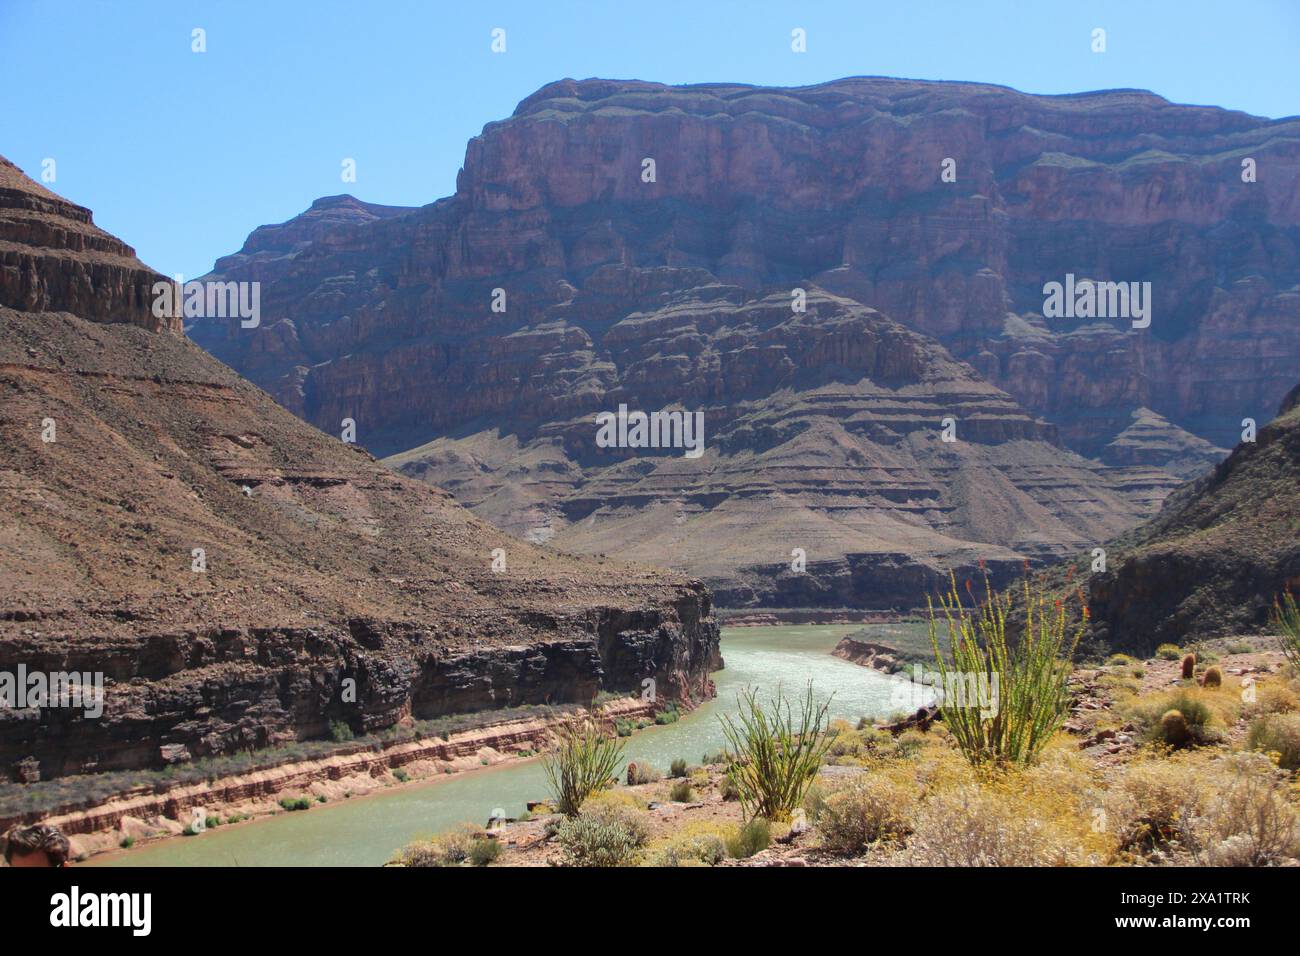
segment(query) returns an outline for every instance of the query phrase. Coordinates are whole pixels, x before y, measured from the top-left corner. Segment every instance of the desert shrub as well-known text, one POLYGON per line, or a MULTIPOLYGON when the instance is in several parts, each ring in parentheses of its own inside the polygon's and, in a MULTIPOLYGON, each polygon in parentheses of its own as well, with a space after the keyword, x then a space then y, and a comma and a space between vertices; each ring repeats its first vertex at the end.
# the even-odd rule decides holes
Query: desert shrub
POLYGON ((1254 721, 1249 729, 1248 744, 1250 749, 1278 755, 1278 766, 1288 770, 1300 769, 1300 713, 1269 714, 1254 721))
POLYGON ((647 761, 635 761, 628 764, 627 775, 628 785, 633 786, 656 782, 662 779, 663 773, 647 761))
POLYGON ((1122 849, 1150 850, 1165 846, 1179 839, 1184 829, 1199 813, 1207 792, 1204 767, 1181 758, 1136 761, 1129 765, 1106 799, 1107 822, 1122 849))
POLYGON ((1078 624, 1069 624, 1066 604, 1058 600, 1051 606, 1044 590, 1033 594, 1027 577, 1022 585, 1024 625, 1014 645, 1008 641, 1006 624, 1014 603, 1012 591, 995 593, 985 576, 985 600, 972 609, 964 608, 953 576, 948 594, 940 596, 940 610, 950 638, 947 655, 940 650, 938 635, 939 616, 928 598, 930 616, 929 633, 944 699, 941 706, 943 721, 964 755, 972 764, 993 763, 1027 764, 1034 761, 1069 712, 1068 679, 1072 669, 1070 661, 1087 624, 1086 607, 1078 624), (997 692, 996 706, 990 707, 992 690, 997 692))
POLYGON ((1222 673, 1219 667, 1215 666, 1210 666, 1205 672, 1203 676, 1203 685, 1208 688, 1218 687, 1222 686, 1222 673))
POLYGON ((392 771, 394 778, 403 783, 408 782, 410 778, 409 772, 401 768, 397 768, 392 771))
POLYGON ((331 740, 335 742, 344 742, 354 740, 354 734, 351 728, 346 721, 340 720, 335 720, 329 722, 329 735, 331 740))
POLYGON ((661 867, 712 866, 726 858, 726 840, 735 827, 724 827, 705 821, 698 824, 691 824, 648 848, 643 861, 644 865, 661 867))
POLYGON ((1088 862, 1084 849, 1072 835, 1025 811, 1020 800, 970 785, 933 794, 925 801, 924 812, 917 814, 908 844, 909 861, 916 865, 969 867, 982 866, 1041 866, 1076 865, 1088 862))
POLYGON ((721 779, 719 786, 720 797, 725 801, 734 801, 739 800, 740 792, 734 780, 728 774, 721 779))
POLYGON ((1247 703, 1242 708, 1243 716, 1253 718, 1275 713, 1288 713, 1300 711, 1300 697, 1286 684, 1274 681, 1269 681, 1264 683, 1255 683, 1254 700, 1247 703))
POLYGON ((670 765, 669 776, 673 778, 678 778, 685 777, 687 773, 687 762, 682 758, 676 758, 671 761, 670 765))
POLYGON ((1173 661, 1178 660, 1183 657, 1183 652, 1181 648, 1174 644, 1170 643, 1163 643, 1156 648, 1155 655, 1160 659, 1173 661))
POLYGON ((897 739, 892 741, 893 745, 892 755, 897 757, 908 758, 913 756, 928 744, 926 733, 913 729, 909 729, 900 734, 897 739))
POLYGON ((680 712, 676 704, 670 704, 667 708, 656 713, 654 718, 657 725, 666 725, 676 722, 680 717, 680 712))
POLYGON ((475 866, 486 866, 498 859, 502 851, 502 846, 497 840, 491 837, 481 837, 471 841, 467 856, 468 862, 475 866))
POLYGON ((560 742, 557 751, 544 757, 543 766, 550 783, 557 811, 572 817, 591 795, 609 787, 614 781, 615 769, 618 765, 625 745, 614 738, 607 736, 596 722, 587 719, 566 721, 559 731, 560 742))
POLYGON ((1268 759, 1259 754, 1237 754, 1227 759, 1228 782, 1208 801, 1203 813, 1188 828, 1188 845, 1198 862, 1216 866, 1264 866, 1294 861, 1300 853, 1300 825, 1296 810, 1287 799, 1286 785, 1268 759))
POLYGON ((746 688, 739 696, 737 720, 725 714, 721 718, 723 731, 736 758, 728 773, 736 787, 745 818, 760 816, 770 820, 785 821, 800 803, 815 778, 830 741, 826 733, 829 700, 818 706, 809 682, 796 718, 779 687, 770 703, 770 713, 758 702, 755 690, 746 688))
POLYGON ((610 793, 601 793, 584 803, 578 816, 564 818, 557 826, 555 836, 562 849, 562 861, 565 865, 605 867, 630 865, 635 862, 641 848, 646 842, 648 832, 643 811, 610 793))
POLYGON ((119 846, 124 849, 129 849, 134 845, 135 841, 134 836, 124 836, 119 843, 119 846))
POLYGON ((1274 601, 1272 623, 1279 634, 1282 651, 1292 666, 1300 669, 1300 606, 1293 595, 1289 591, 1274 601))
POLYGON ((702 764, 707 765, 715 765, 726 764, 730 762, 730 755, 724 750, 711 753, 705 753, 702 757, 702 764))
POLYGON ((693 801, 694 795, 690 781, 686 779, 680 779, 673 784, 670 791, 669 797, 671 801, 676 802, 687 803, 693 801))
POLYGON ((1147 695, 1133 703, 1128 712, 1145 739, 1174 747, 1191 746, 1218 742, 1223 736, 1218 728, 1219 718, 1211 704, 1211 695, 1200 689, 1188 687, 1179 689, 1170 693, 1147 695))
POLYGON ((299 811, 311 809, 311 800, 306 797, 298 798, 283 798, 278 801, 280 807, 286 811, 299 811))
POLYGON ((849 787, 828 795, 817 817, 816 828, 823 846, 830 852, 841 855, 853 855, 865 851, 871 843, 903 836, 907 831, 909 819, 917 801, 916 790, 886 778, 869 774, 849 787))
POLYGON ((413 842, 400 849, 389 864, 408 867, 438 867, 459 865, 468 859, 473 842, 482 838, 480 829, 467 823, 427 840, 413 842))
POLYGON ((828 786, 820 780, 813 783, 807 790, 801 806, 808 821, 815 825, 824 811, 827 798, 834 792, 834 788, 828 786))
POLYGON ((1109 656, 1105 662, 1106 666, 1130 666, 1136 664, 1137 660, 1128 654, 1122 653, 1116 653, 1109 656))
POLYGON ((205 829, 214 829, 222 825, 222 820, 217 816, 207 816, 205 819, 205 829))
POLYGON ((621 738, 630 737, 635 729, 634 723, 630 720, 626 719, 619 719, 615 721, 615 727, 616 735, 621 738))
POLYGON ((725 841, 728 855, 735 859, 747 859, 771 845, 771 824, 766 818, 755 817, 745 823, 725 841))
POLYGON ((1234 641, 1227 644, 1227 653, 1232 654, 1244 654, 1253 653, 1255 649, 1252 643, 1245 641, 1234 641))

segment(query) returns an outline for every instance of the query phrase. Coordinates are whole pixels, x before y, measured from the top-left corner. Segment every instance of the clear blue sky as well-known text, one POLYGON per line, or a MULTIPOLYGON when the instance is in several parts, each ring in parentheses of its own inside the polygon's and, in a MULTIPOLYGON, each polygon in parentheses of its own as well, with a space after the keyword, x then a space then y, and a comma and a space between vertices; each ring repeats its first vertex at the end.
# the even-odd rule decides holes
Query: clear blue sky
POLYGON ((1300 1, 1008 0, 871 0, 786 3, 649 0, 596 2, 386 2, 382 0, 219 2, 0 0, 0 75, 6 95, 0 122, 0 152, 36 178, 46 157, 57 159, 55 191, 94 210, 97 222, 136 247, 143 261, 167 274, 201 275, 259 224, 287 220, 320 196, 348 192, 371 202, 418 205, 452 193, 467 140, 546 82, 567 76, 633 78, 674 83, 720 81, 799 86, 855 74, 992 82, 1039 94, 1122 87, 1146 88, 1177 102, 1220 105, 1272 117, 1300 114, 1300 1), (808 53, 791 53, 789 32, 807 29, 808 53), (1092 28, 1107 29, 1107 53, 1090 52, 1092 28), (342 158, 358 161, 357 183, 340 182, 342 158), (190 52, 193 27, 207 30, 207 53, 190 52), (507 53, 490 52, 492 28, 506 29, 507 53))

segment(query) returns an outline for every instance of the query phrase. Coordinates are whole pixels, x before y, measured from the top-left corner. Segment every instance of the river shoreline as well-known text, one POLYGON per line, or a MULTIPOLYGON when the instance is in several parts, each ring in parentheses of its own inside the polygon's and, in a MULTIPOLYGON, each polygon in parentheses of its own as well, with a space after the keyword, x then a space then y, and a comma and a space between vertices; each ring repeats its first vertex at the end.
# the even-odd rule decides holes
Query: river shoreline
MULTIPOLYGON (((483 769, 532 760, 551 745, 556 727, 565 720, 588 714, 582 709, 553 716, 513 720, 439 737, 393 742, 377 750, 370 747, 228 776, 209 782, 176 785, 161 791, 137 789, 41 818, 69 835, 75 860, 79 862, 101 854, 123 852, 132 847, 174 839, 207 828, 208 820, 219 820, 222 828, 289 811, 279 803, 282 798, 305 799, 312 805, 368 796, 379 792, 483 769)), ((635 698, 625 698, 603 704, 595 715, 602 723, 655 719, 655 704, 635 698)))

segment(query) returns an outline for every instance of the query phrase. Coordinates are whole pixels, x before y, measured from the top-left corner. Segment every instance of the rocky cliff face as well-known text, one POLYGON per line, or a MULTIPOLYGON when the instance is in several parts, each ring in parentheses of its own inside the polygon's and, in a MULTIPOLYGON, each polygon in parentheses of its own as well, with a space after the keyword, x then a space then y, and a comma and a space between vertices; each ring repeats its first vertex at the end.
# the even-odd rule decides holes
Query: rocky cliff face
POLYGON ((67 707, 0 709, 0 766, 24 778, 145 766, 259 747, 325 734, 334 720, 368 732, 414 718, 532 703, 587 701, 596 691, 638 691, 648 676, 666 698, 710 695, 709 672, 721 664, 709 592, 684 577, 565 556, 509 538, 470 515, 439 490, 394 474, 364 452, 305 425, 151 314, 148 289, 159 278, 92 224, 86 211, 55 198, 3 163, 4 299, 0 311, 0 419, 7 437, 0 459, 0 672, 101 672, 106 683, 102 717, 67 707))
MULTIPOLYGON (((815 321, 782 333, 737 321, 724 338, 695 321, 720 294, 789 301, 796 287, 867 306, 965 364, 1019 407, 1019 415, 1045 420, 1032 438, 1018 432, 981 440, 1003 448, 1003 473, 1017 471, 1016 442, 1051 441, 1116 467, 1077 497, 1086 502, 1117 495, 1122 504, 1087 506, 1096 522, 1079 536, 1028 523, 1054 549, 1101 538, 1152 509, 1181 479, 1232 445, 1243 418, 1265 421, 1292 382, 1300 358, 1300 121, 1266 120, 1214 108, 1176 106, 1137 90, 1038 98, 998 87, 861 78, 806 88, 764 89, 736 85, 666 86, 640 82, 558 81, 524 100, 510 119, 490 124, 470 143, 454 197, 408 211, 323 223, 319 210, 279 227, 261 228, 240 253, 220 260, 215 276, 263 281, 264 322, 250 331, 231 323, 195 322, 193 337, 305 418, 332 431, 353 417, 363 441, 381 454, 409 449, 438 438, 472 442, 437 454, 467 455, 498 478, 471 482, 484 494, 464 499, 497 520, 530 508, 569 516, 571 489, 590 471, 534 436, 568 432, 576 415, 626 397, 703 405, 729 422, 772 389, 801 387, 798 352, 814 356, 815 321), (1149 326, 1135 329, 1133 318, 1046 318, 1043 285, 1069 278, 1150 284, 1149 326), (1252 161, 1256 182, 1243 182, 1243 161, 1252 161)), ((872 576, 891 562, 868 559, 855 572, 852 554, 889 554, 898 535, 868 529, 889 547, 859 547, 847 541, 814 591, 838 601, 839 584, 872 576)), ((961 538, 968 549, 1034 555, 1006 535, 961 538)), ((775 432, 732 435, 731 448, 767 454, 775 432)), ((947 513, 912 500, 925 530, 948 533, 947 513)), ((849 353, 864 345, 844 340, 842 365, 873 385, 872 370, 849 353)), ((864 499, 899 496, 887 483, 877 488, 868 469, 856 475, 864 499)), ((786 464, 836 454, 829 433, 807 435, 816 450, 786 464)), ((1046 508, 1051 521, 1071 524, 1070 514, 1046 508)), ((637 547, 631 537, 609 538, 620 550, 637 547)), ((733 567, 727 583, 751 587, 733 567)), ((654 557, 675 564, 674 552, 657 549, 654 557)), ((844 588, 855 603, 876 598, 844 588)))
POLYGON ((1109 546, 1109 571, 1089 576, 1089 604, 1093 614, 1093 637, 1104 646, 1146 654, 1165 641, 1181 643, 1189 636, 1243 633, 1264 629, 1271 606, 1283 591, 1300 591, 1300 392, 1300 385, 1283 401, 1278 417, 1259 431, 1256 442, 1240 444, 1214 471, 1174 493, 1155 519, 1109 546))

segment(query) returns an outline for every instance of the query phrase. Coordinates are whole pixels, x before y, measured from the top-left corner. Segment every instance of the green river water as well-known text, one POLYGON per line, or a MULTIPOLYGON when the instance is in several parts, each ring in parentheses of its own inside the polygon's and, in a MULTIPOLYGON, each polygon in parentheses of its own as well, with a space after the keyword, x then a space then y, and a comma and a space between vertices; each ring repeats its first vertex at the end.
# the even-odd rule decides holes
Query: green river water
MULTIPOLYGON (((330 866, 383 864, 400 846, 465 821, 483 824, 498 807, 512 817, 524 810, 526 801, 547 798, 548 787, 540 761, 536 759, 398 787, 369 796, 314 806, 310 811, 285 813, 248 823, 210 830, 194 837, 180 837, 95 858, 92 865, 151 866, 330 866)), ((810 679, 820 699, 832 694, 832 716, 852 719, 889 713, 892 681, 876 671, 835 658, 828 654, 840 638, 863 625, 791 626, 724 628, 722 638, 725 669, 714 674, 719 696, 673 724, 642 729, 627 740, 624 759, 647 760, 664 770, 676 756, 697 764, 706 752, 716 752, 724 746, 718 715, 735 711, 737 691, 749 685, 770 692, 779 684, 797 695, 810 679)))

